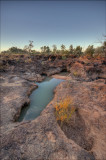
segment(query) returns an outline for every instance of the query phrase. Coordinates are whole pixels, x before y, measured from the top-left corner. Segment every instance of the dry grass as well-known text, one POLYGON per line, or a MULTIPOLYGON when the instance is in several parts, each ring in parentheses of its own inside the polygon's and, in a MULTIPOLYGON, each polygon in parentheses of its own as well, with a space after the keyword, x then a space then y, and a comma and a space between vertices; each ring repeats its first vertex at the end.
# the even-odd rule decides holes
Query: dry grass
POLYGON ((66 98, 62 100, 58 103, 56 103, 54 107, 55 107, 55 110, 56 120, 61 122, 61 127, 64 122, 68 123, 75 111, 75 109, 74 105, 72 101, 73 100, 68 97, 66 97, 66 98))

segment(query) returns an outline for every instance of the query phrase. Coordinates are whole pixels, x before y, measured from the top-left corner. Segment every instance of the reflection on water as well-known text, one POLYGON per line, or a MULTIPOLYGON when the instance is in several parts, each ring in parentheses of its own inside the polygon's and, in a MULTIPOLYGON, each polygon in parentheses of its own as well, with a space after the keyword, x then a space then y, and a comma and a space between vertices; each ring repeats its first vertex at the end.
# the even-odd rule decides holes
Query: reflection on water
POLYGON ((36 83, 38 86, 38 88, 34 90, 30 96, 30 105, 22 109, 22 111, 18 121, 31 120, 35 119, 36 117, 40 115, 41 112, 53 98, 53 92, 55 88, 60 82, 64 81, 65 80, 58 79, 47 77, 43 82, 37 83, 36 83))

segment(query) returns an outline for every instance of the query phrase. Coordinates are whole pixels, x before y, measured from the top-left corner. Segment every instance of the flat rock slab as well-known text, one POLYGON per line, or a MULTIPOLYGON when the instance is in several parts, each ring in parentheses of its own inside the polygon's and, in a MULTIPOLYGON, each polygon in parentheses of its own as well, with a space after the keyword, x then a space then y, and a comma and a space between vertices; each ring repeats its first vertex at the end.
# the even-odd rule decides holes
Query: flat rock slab
POLYGON ((67 76, 56 75, 56 74, 51 77, 58 79, 69 80, 71 78, 67 76))

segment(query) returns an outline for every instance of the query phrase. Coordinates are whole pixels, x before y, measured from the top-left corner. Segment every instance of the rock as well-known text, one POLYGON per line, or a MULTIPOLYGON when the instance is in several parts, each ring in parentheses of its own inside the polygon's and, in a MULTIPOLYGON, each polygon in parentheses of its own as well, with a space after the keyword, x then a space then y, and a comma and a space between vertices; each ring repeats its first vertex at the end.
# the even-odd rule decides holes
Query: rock
POLYGON ((77 109, 76 113, 73 116, 69 124, 65 124, 62 128, 62 129, 68 138, 72 140, 80 146, 86 150, 90 152, 93 152, 94 155, 96 160, 104 160, 106 156, 106 138, 105 134, 106 130, 106 118, 105 91, 105 80, 98 80, 91 82, 79 82, 74 80, 73 82, 69 81, 63 82, 55 89, 56 95, 55 97, 57 102, 59 96, 62 100, 63 99, 67 96, 69 96, 72 100, 73 98, 73 102, 77 109))
POLYGON ((29 81, 35 82, 33 81, 40 82, 46 77, 39 75, 41 74, 30 73, 28 72, 23 75, 21 77, 29 81))
POLYGON ((9 75, 11 76, 5 77, 5 81, 1 83, 1 88, 0 86, 1 92, 1 93, 0 97, 2 101, 1 102, 1 106, 0 110, 1 116, 1 126, 3 126, 3 128, 8 128, 9 124, 13 123, 18 117, 20 115, 21 109, 24 104, 29 102, 29 98, 28 97, 32 90, 36 88, 38 88, 36 87, 38 86, 33 83, 31 83, 27 81, 26 80, 16 76, 15 75, 13 76, 9 75))
POLYGON ((9 61, 9 66, 2 70, 1 83, 1 117, 0 121, 1 125, 1 131, 0 135, 1 141, 1 150, 0 159, 5 160, 39 160, 56 160, 60 159, 67 160, 105 160, 106 154, 106 145, 105 143, 106 139, 105 134, 106 132, 105 127, 106 129, 105 94, 105 64, 104 60, 100 60, 75 58, 70 57, 63 61, 61 56, 44 56, 36 55, 38 56, 21 55, 19 56, 15 55, 15 57, 5 57, 4 63, 1 64, 6 66, 9 61), (43 75, 47 75, 49 76, 58 73, 67 69, 70 71, 70 76, 64 77, 66 81, 61 83, 55 90, 55 94, 54 98, 36 119, 31 121, 17 122, 20 113, 23 106, 29 103, 29 95, 31 94, 32 90, 37 88, 37 85, 31 81, 43 81, 43 75), (61 127, 59 123, 56 119, 54 112, 54 106, 56 102, 60 101, 61 97, 63 99, 67 96, 73 99, 74 104, 77 110, 70 120, 69 124, 65 124, 61 127), (94 80, 98 78, 98 80, 94 80))
MULTIPOLYGON (((31 89, 32 83, 27 82, 27 87, 24 87, 22 83, 23 80, 16 77, 13 78, 14 82, 12 83, 8 83, 8 78, 6 81, 5 86, 2 82, 2 87, 3 91, 2 95, 6 94, 5 95, 2 102, 2 109, 1 107, 2 114, 1 121, 2 119, 1 136, 1 153, 0 158, 3 159, 24 159, 29 160, 29 159, 33 160, 42 159, 58 159, 59 157, 63 159, 67 159, 78 160, 80 159, 84 160, 88 159, 93 160, 95 159, 93 155, 78 145, 72 140, 68 138, 67 137, 63 132, 56 121, 56 119, 54 115, 54 109, 53 105, 56 100, 56 98, 46 107, 39 117, 32 121, 28 121, 19 123, 13 121, 17 119, 17 114, 19 117, 19 113, 22 106, 24 104, 27 102, 26 99, 28 99, 27 95, 29 94, 27 90, 31 89), (20 85, 16 83, 16 78, 19 82, 20 80, 20 85)), ((55 97, 56 97, 58 93, 56 93, 55 97)), ((64 90, 61 91, 64 92, 64 90)), ((26 81, 25 79, 24 82, 26 81)))
POLYGON ((85 72, 84 65, 78 62, 75 62, 70 69, 71 76, 78 79, 78 78, 81 79, 87 79, 86 70, 85 72))
POLYGON ((50 68, 48 71, 44 72, 48 75, 46 76, 50 76, 54 74, 60 73, 62 70, 63 69, 59 67, 57 68, 50 68))
POLYGON ((55 74, 57 75, 53 75, 52 77, 57 79, 70 80, 71 77, 67 75, 68 76, 64 75, 66 76, 55 74))

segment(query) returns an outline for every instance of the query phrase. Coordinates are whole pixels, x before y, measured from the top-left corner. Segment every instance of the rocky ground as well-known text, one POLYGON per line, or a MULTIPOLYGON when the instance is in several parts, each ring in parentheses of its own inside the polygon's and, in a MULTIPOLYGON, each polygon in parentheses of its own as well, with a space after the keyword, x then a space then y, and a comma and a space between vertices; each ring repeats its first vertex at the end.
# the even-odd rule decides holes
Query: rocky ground
POLYGON ((1 131, 0 135, 1 141, 1 150, 0 159, 5 160, 106 160, 106 121, 105 98, 105 59, 100 59, 74 58, 70 57, 63 60, 61 56, 37 56, 19 55, 21 56, 7 57, 9 56, 2 57, 0 62, 1 66, 1 96, 0 94, 1 102, 1 131), (45 77, 56 74, 62 71, 68 71, 69 75, 64 77, 65 81, 60 84, 55 90, 54 98, 42 112, 40 116, 34 120, 30 121, 22 122, 16 122, 20 114, 22 107, 25 107, 29 102, 29 96, 33 89, 37 89, 37 85, 34 82, 42 81, 45 77), (70 97, 73 101, 74 104, 77 109, 75 113, 69 123, 70 124, 65 124, 61 127, 56 120, 54 112, 54 104, 61 99, 65 98, 66 96, 70 97))

